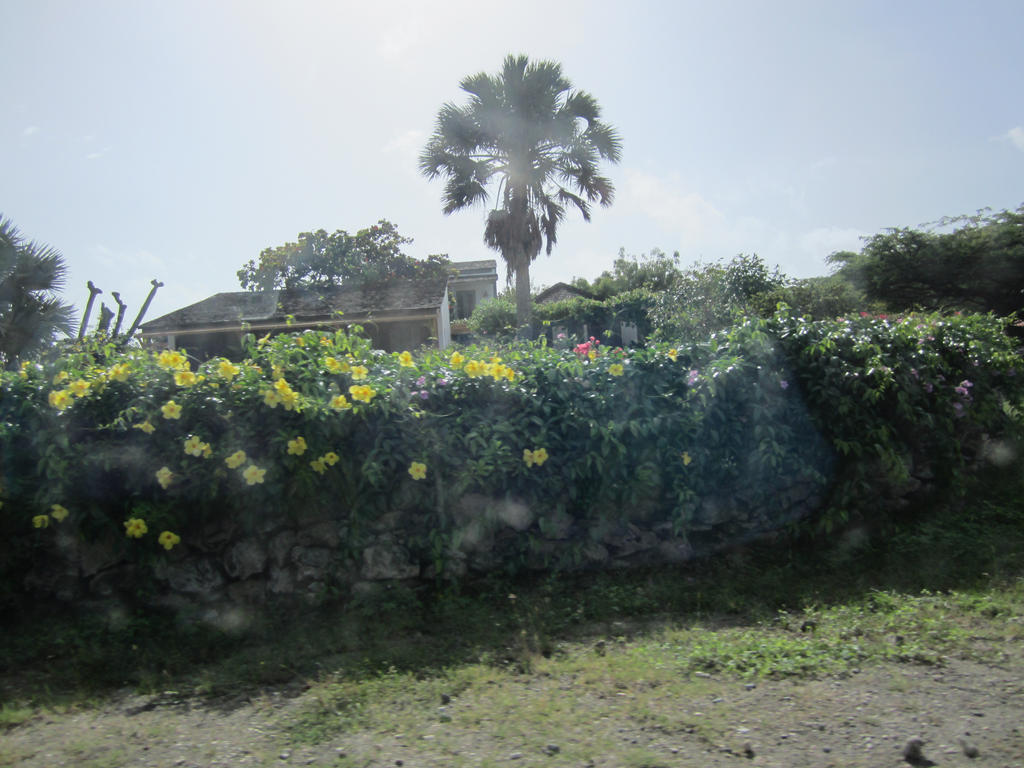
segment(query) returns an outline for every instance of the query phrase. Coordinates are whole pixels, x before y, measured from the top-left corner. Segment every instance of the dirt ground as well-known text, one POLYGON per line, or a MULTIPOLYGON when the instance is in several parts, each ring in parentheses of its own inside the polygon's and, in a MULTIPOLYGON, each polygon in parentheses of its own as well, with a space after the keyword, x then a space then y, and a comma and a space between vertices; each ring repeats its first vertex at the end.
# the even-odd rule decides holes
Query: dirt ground
POLYGON ((573 680, 531 675, 516 675, 503 684, 517 700, 542 695, 576 696, 573 707, 588 714, 572 733, 555 721, 527 738, 508 723, 480 722, 471 717, 474 707, 494 693, 485 686, 466 690, 447 703, 445 719, 429 706, 402 734, 368 727, 331 736, 313 746, 289 746, 288 727, 318 693, 302 685, 220 700, 184 697, 170 692, 155 696, 117 695, 98 705, 62 713, 44 712, 0 734, 0 765, 29 767, 210 766, 330 765, 335 766, 581 766, 776 766, 780 768, 904 766, 903 751, 910 738, 923 740, 918 765, 1024 768, 1024 666, 1016 653, 1012 661, 995 666, 953 659, 942 667, 887 664, 866 668, 844 678, 746 683, 729 677, 698 677, 668 699, 645 697, 643 718, 635 707, 638 690, 574 691, 573 680), (651 717, 652 701, 656 702, 657 717, 651 717))

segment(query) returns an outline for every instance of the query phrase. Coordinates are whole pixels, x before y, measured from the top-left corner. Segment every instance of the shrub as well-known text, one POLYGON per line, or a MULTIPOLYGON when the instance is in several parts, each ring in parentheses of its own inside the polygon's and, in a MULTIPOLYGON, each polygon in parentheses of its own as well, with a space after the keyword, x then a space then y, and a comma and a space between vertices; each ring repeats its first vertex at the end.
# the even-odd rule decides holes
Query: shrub
MULTIPOLYGON (((998 318, 987 316, 856 317, 817 323, 782 312, 770 319, 750 318, 695 345, 624 350, 582 345, 575 351, 524 343, 412 355, 373 353, 365 340, 345 332, 284 335, 251 343, 251 357, 238 365, 210 360, 193 370, 185 355, 90 346, 0 378, 0 433, 4 542, 21 564, 57 532, 87 539, 112 536, 139 563, 168 556, 165 550, 200 542, 209 523, 229 519, 256 532, 287 515, 329 514, 344 522, 354 549, 368 523, 391 509, 415 510, 423 528, 410 544, 423 558, 442 558, 451 545, 453 509, 466 493, 519 500, 535 513, 542 532, 564 519, 595 536, 631 521, 668 525, 678 534, 700 537, 718 502, 739 512, 721 521, 737 537, 784 525, 794 486, 810 497, 831 489, 830 526, 854 514, 884 518, 891 489, 915 475, 952 479, 979 456, 983 442, 1011 429, 1006 408, 1022 401, 1016 356, 998 318)), ((525 552, 509 568, 522 567, 525 552)))

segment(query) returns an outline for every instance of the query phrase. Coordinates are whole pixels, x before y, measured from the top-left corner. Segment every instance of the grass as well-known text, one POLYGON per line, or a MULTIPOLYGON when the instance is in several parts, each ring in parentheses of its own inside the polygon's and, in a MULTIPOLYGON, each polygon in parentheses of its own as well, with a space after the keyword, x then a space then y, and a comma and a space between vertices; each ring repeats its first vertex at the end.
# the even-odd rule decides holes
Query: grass
MULTIPOLYGON (((986 500, 969 509, 957 500, 861 536, 846 537, 827 547, 811 536, 782 545, 753 545, 682 569, 486 579, 456 587, 383 588, 370 599, 345 605, 236 617, 230 629, 212 627, 182 615, 147 613, 131 609, 70 615, 51 606, 36 606, 0 637, 0 731, 18 727, 41 713, 93 708, 112 693, 126 690, 170 696, 259 701, 266 691, 302 692, 301 703, 276 725, 279 739, 286 745, 321 745, 340 734, 369 730, 429 741, 437 755, 460 749, 469 733, 485 734, 499 754, 503 745, 526 745, 539 756, 556 747, 560 763, 585 765, 596 748, 618 755, 621 742, 630 744, 621 764, 656 765, 652 734, 686 733, 712 746, 735 750, 735 723, 743 720, 742 700, 723 696, 723 679, 755 685, 759 680, 847 675, 866 665, 889 664, 941 666, 954 657, 994 662, 1024 639, 1024 515, 1012 489, 1001 496, 990 488, 986 500)), ((448 754, 447 764, 462 765, 462 759, 448 754)))

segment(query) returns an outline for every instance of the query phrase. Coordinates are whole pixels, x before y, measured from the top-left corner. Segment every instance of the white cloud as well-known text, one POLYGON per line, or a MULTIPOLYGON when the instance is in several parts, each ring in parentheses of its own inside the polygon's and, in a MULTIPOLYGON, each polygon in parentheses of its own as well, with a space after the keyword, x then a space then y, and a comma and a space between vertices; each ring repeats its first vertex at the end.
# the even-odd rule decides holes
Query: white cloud
POLYGON ((636 171, 627 171, 625 187, 619 201, 625 208, 641 212, 656 221, 668 230, 681 236, 684 243, 698 243, 706 240, 716 231, 722 229, 726 217, 713 205, 695 192, 686 190, 677 179, 666 180, 650 174, 636 171))
POLYGON ((1005 135, 1005 138, 1009 139, 1017 149, 1024 151, 1024 127, 1020 126, 1016 126, 1008 131, 1005 135))
POLYGON ((108 146, 98 151, 89 153, 85 157, 85 159, 90 160, 94 160, 98 159, 102 157, 106 154, 111 151, 111 147, 108 146))
POLYGON ((422 130, 411 129, 395 135, 384 145, 383 151, 388 154, 395 153, 418 161, 419 154, 426 141, 426 135, 422 130))
POLYGON ((38 127, 34 125, 29 125, 22 130, 22 136, 26 138, 31 136, 35 134, 39 131, 38 127))
POLYGON ((798 238, 798 247, 808 255, 823 258, 836 251, 845 250, 858 252, 863 244, 861 238, 866 234, 853 228, 819 227, 805 233, 798 238))

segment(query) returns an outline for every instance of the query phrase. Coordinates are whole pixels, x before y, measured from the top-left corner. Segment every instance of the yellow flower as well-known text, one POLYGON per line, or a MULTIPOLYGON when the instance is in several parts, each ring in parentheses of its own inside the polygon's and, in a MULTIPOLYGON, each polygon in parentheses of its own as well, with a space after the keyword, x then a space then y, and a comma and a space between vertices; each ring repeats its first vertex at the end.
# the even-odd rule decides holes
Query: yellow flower
POLYGON ((503 359, 497 356, 492 356, 489 361, 493 364, 500 363, 503 359))
POLYGON ((619 363, 614 363, 609 368, 609 373, 613 376, 618 377, 623 375, 624 371, 623 365, 619 363))
POLYGON ((463 355, 462 355, 457 351, 450 356, 449 361, 450 365, 456 368, 461 367, 465 359, 463 355))
POLYGON ((231 362, 226 359, 222 359, 217 366, 217 372, 219 376, 227 381, 231 381, 234 377, 240 373, 240 367, 231 363, 231 362))
POLYGON ((44 514, 45 515, 38 515, 33 517, 32 520, 33 527, 38 529, 48 527, 49 523, 49 516, 44 514))
POLYGON ((151 434, 155 431, 155 427, 147 420, 141 423, 133 425, 133 427, 140 430, 147 434, 151 434))
POLYGON ((265 404, 274 409, 281 401, 280 396, 276 390, 272 389, 268 389, 263 392, 265 404))
POLYGON ((140 538, 147 533, 148 528, 144 520, 140 518, 131 518, 124 522, 127 536, 133 538, 140 538))
POLYGON ((326 465, 322 457, 317 459, 310 462, 310 466, 318 473, 321 474, 325 473, 326 465))
POLYGON ((176 385, 182 387, 190 387, 195 385, 197 381, 196 375, 192 372, 187 370, 174 373, 174 380, 176 385))
POLYGON ((170 400, 162 406, 161 410, 164 418, 170 420, 175 419, 179 419, 182 409, 180 405, 176 404, 173 400, 170 400))
POLYGON ((248 485, 262 484, 267 470, 259 468, 255 465, 251 464, 243 472, 243 477, 248 485))
POLYGON ((351 366, 351 376, 354 381, 363 380, 367 377, 368 372, 367 368, 361 365, 351 366))
POLYGON ((209 444, 204 442, 200 444, 202 451, 202 457, 205 459, 210 458, 212 454, 212 449, 209 444))
POLYGON ((121 364, 116 364, 109 369, 108 375, 111 380, 124 382, 128 380, 130 373, 130 366, 126 363, 119 363, 121 364))
POLYGON ((413 361, 411 353, 407 351, 403 351, 399 356, 399 362, 402 367, 414 367, 415 365, 413 361))
POLYGON ((53 377, 52 384, 56 385, 68 379, 69 377, 68 373, 64 371, 60 371, 53 377))
POLYGON ((338 455, 334 452, 327 452, 322 458, 325 464, 329 466, 335 465, 339 460, 338 455))
POLYGON ((276 363, 272 365, 272 376, 274 379, 281 380, 284 378, 284 371, 283 367, 276 363))
POLYGON ((61 390, 57 391, 51 391, 48 397, 49 404, 53 407, 60 411, 64 410, 71 406, 72 400, 69 390, 61 390))
POLYGON ((377 393, 367 385, 352 385, 349 389, 350 394, 354 400, 362 401, 368 404, 377 393))
POLYGON ((202 456, 205 450, 209 447, 206 443, 202 442, 200 437, 193 435, 184 441, 184 451, 186 454, 198 457, 202 456))
POLYGON ((548 459, 548 454, 545 448, 541 448, 530 451, 530 449, 524 449, 523 454, 524 460, 528 467, 535 466, 533 465, 540 466, 548 459))
POLYGON ((692 457, 686 452, 682 452, 681 456, 684 466, 688 466, 692 461, 692 457))
POLYGON ((170 531, 165 530, 158 536, 158 543, 169 551, 181 541, 180 536, 170 531))
POLYGON ((408 468, 409 475, 415 480, 421 480, 425 478, 427 469, 424 463, 413 461, 408 468))
POLYGON ((50 514, 54 520, 61 522, 68 516, 69 512, 66 508, 59 504, 52 504, 50 514))
POLYGON ((162 466, 155 474, 159 484, 165 489, 173 482, 174 476, 173 472, 166 466, 162 466))
POLYGON ((326 346, 328 347, 333 346, 334 342, 329 336, 321 336, 319 342, 321 346, 326 346))
POLYGON ((330 373, 342 373, 342 363, 333 357, 327 355, 323 361, 324 366, 330 373))
POLYGON ((225 463, 229 468, 234 469, 239 467, 247 461, 247 457, 244 451, 240 450, 225 459, 225 463))
POLYGON ((334 410, 341 410, 350 409, 351 405, 344 395, 337 395, 331 400, 330 405, 334 410))
POLYGON ((673 348, 668 351, 667 355, 672 362, 676 362, 678 354, 678 350, 673 348))
POLYGON ((469 377, 474 378, 479 376, 486 372, 484 364, 474 360, 471 360, 465 364, 464 370, 469 377))
POLYGON ((587 353, 587 357, 591 360, 595 360, 597 356, 597 352, 594 348, 590 348, 587 353))
POLYGON ((188 370, 190 366, 185 356, 179 352, 174 350, 164 350, 157 356, 157 362, 159 366, 167 369, 178 370, 188 370))
POLYGON ((306 343, 305 339, 301 336, 297 336, 294 340, 295 345, 301 348, 304 348, 306 343))
POLYGON ((271 337, 270 332, 263 337, 260 338, 257 342, 258 347, 262 347, 270 341, 271 337))
POLYGON ((68 389, 76 398, 83 398, 88 392, 90 383, 82 379, 75 380, 69 384, 68 389))
POLYGON ((514 381, 516 374, 512 368, 505 366, 505 377, 509 382, 514 381))
POLYGON ((299 436, 294 439, 288 441, 287 446, 287 453, 290 455, 302 455, 307 449, 307 444, 303 437, 299 436))

